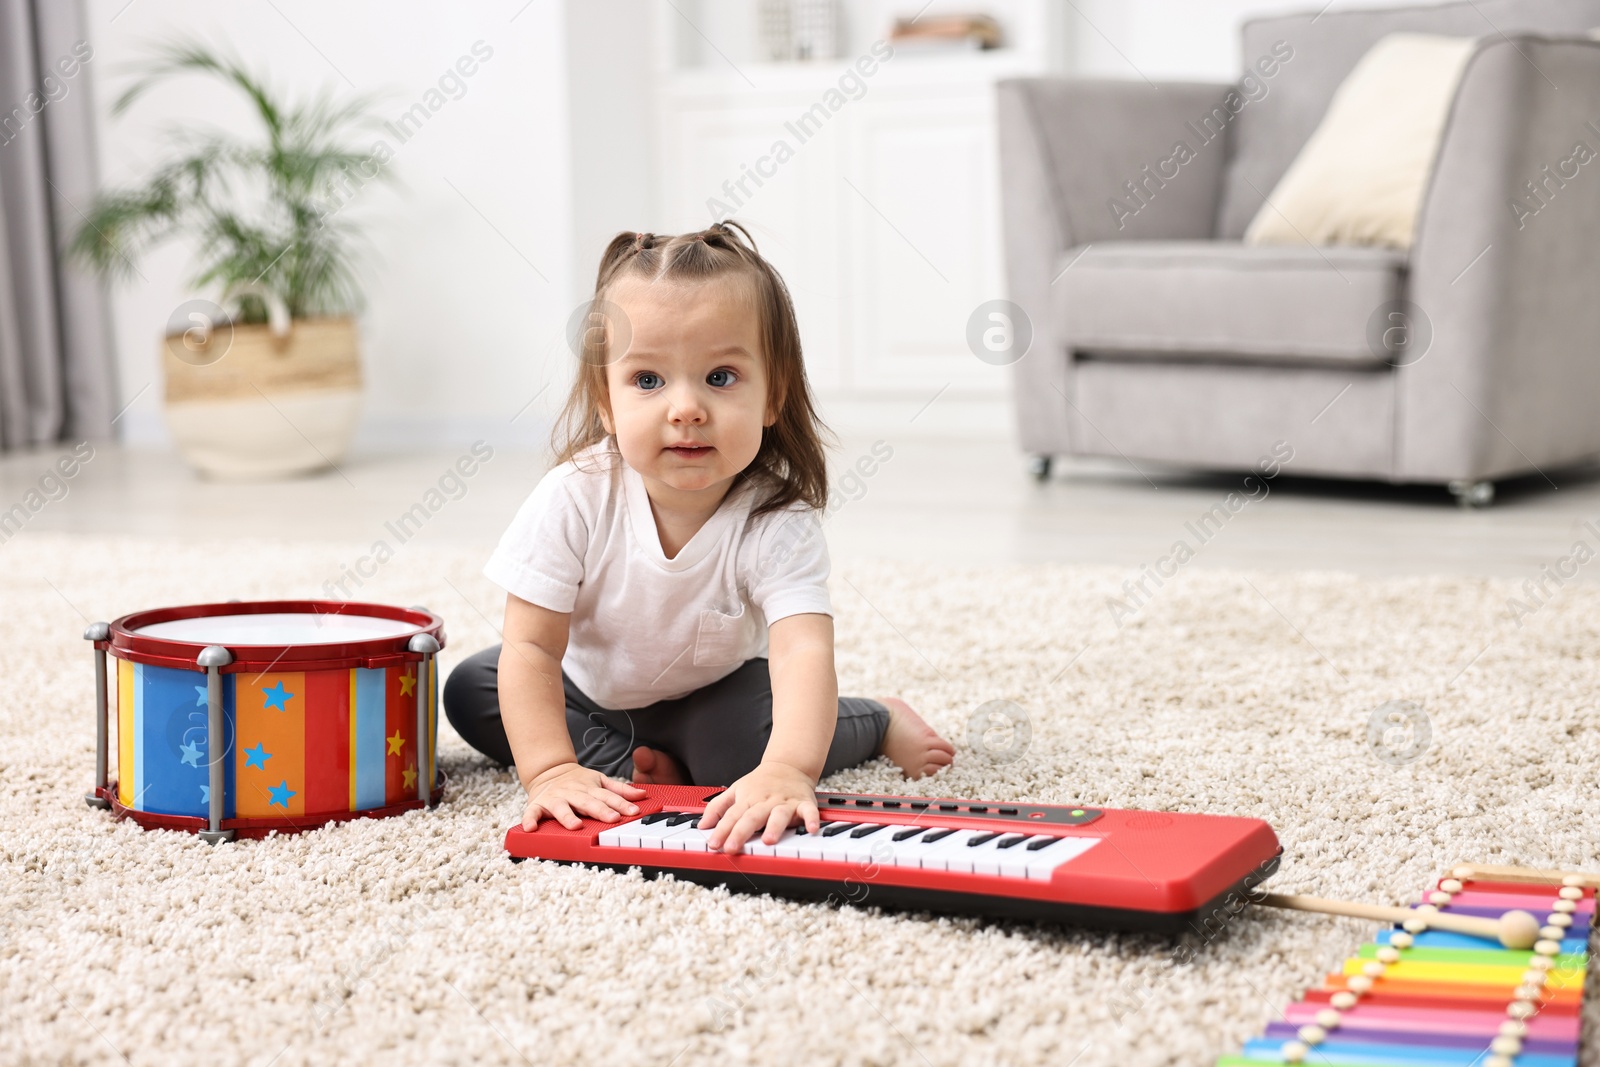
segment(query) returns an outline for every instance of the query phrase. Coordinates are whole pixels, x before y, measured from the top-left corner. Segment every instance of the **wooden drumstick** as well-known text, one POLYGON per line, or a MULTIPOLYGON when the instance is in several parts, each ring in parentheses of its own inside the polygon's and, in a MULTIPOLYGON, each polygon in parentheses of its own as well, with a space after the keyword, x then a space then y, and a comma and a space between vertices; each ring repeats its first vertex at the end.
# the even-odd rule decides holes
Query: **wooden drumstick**
POLYGON ((1403 924, 1411 920, 1420 920, 1431 928, 1497 941, 1509 950, 1531 950, 1540 937, 1540 924, 1534 916, 1523 910, 1508 911, 1498 920, 1397 907, 1342 901, 1299 895, 1265 894, 1249 898, 1254 902, 1276 907, 1403 924))

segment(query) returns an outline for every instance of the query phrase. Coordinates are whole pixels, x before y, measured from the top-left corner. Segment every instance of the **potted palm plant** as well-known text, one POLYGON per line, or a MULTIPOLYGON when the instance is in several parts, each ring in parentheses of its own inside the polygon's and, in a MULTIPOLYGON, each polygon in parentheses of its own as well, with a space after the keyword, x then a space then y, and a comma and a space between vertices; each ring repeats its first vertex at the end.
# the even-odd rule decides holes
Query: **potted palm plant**
POLYGON ((217 79, 244 95, 265 136, 246 140, 229 131, 174 130, 175 153, 141 185, 101 194, 71 240, 70 253, 105 274, 125 278, 150 246, 183 237, 193 244, 197 263, 191 284, 197 294, 170 316, 162 356, 167 424, 180 451, 202 473, 224 477, 272 477, 321 469, 336 464, 348 447, 360 408, 361 376, 355 313, 361 300, 351 257, 357 229, 338 210, 368 181, 385 178, 390 151, 381 139, 371 152, 354 147, 358 131, 376 127, 367 97, 341 103, 325 93, 292 107, 236 60, 199 43, 178 43, 159 52, 137 81, 116 100, 111 113, 119 116, 156 83, 185 74, 217 79))

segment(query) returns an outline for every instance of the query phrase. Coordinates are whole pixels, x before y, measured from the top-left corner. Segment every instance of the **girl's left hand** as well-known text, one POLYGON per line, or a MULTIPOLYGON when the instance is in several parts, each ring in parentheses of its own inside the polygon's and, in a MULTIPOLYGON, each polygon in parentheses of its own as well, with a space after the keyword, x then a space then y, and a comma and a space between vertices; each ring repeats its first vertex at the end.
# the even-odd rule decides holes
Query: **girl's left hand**
POLYGON ((816 781, 801 770, 781 763, 764 761, 708 803, 699 825, 708 832, 707 843, 711 849, 737 854, 746 840, 759 833, 764 844, 774 844, 798 815, 812 834, 820 830, 820 816, 814 793, 816 781))

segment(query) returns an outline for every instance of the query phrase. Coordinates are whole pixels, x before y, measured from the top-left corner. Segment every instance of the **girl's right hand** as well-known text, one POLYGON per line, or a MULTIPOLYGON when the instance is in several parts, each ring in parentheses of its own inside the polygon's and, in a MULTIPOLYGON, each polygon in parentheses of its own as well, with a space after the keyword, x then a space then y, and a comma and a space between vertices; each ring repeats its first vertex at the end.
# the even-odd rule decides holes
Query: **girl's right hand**
POLYGON ((522 821, 522 830, 533 831, 541 818, 552 817, 567 829, 578 830, 584 816, 608 822, 615 821, 624 815, 636 815, 639 809, 630 801, 643 798, 647 792, 638 786, 612 778, 574 762, 555 766, 543 772, 528 784, 528 801, 522 821))

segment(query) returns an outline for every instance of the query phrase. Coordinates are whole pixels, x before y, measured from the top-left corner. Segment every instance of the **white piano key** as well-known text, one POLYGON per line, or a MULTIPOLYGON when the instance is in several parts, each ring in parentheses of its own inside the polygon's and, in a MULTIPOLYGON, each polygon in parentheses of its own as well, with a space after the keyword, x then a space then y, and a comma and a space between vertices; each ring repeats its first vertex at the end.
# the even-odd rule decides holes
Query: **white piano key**
POLYGON ((817 834, 798 835, 793 843, 796 858, 812 860, 821 860, 831 838, 822 835, 834 822, 823 822, 817 834))
POLYGON ((674 851, 690 851, 703 852, 710 851, 706 842, 709 832, 687 823, 677 827, 678 831, 661 839, 661 847, 674 851))
POLYGON ((972 869, 971 850, 965 842, 988 831, 963 829, 942 839, 922 853, 920 866, 924 869, 971 873, 972 869))
MULTIPOLYGON (((1030 853, 1027 863, 1027 877, 1032 880, 1049 881, 1057 867, 1082 854, 1099 842, 1097 837, 1064 836, 1052 844, 1030 853)), ((1026 843, 1017 847, 1026 849, 1026 843)))
POLYGON ((776 856, 780 855, 779 849, 790 846, 794 837, 798 836, 795 829, 791 827, 784 830, 776 842, 771 845, 766 845, 758 834, 745 842, 743 849, 747 855, 776 856))
POLYGON ((640 818, 617 826, 609 827, 598 835, 598 844, 603 847, 651 847, 644 842, 650 839, 657 839, 680 828, 668 827, 665 820, 647 824, 640 818))
MULTIPOLYGON (((890 841, 893 852, 891 861, 894 866, 917 868, 921 866, 921 858, 933 847, 923 843, 923 839, 930 833, 934 832, 940 828, 932 825, 920 827, 918 833, 900 841, 893 841, 893 834, 901 831, 896 830, 891 834, 890 841)), ((903 827, 900 829, 909 829, 912 827, 903 827)))

